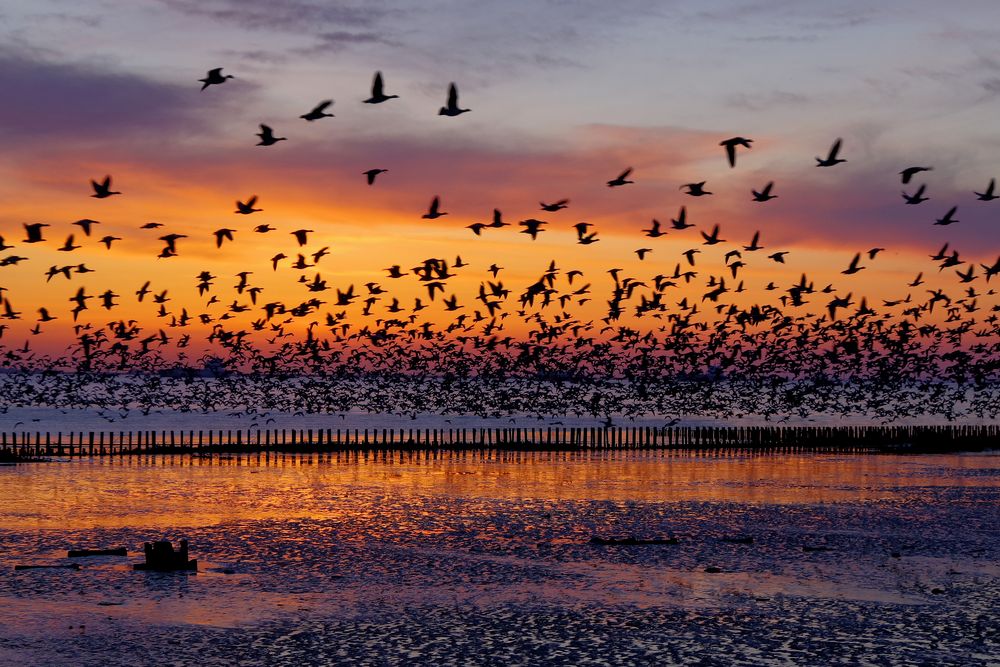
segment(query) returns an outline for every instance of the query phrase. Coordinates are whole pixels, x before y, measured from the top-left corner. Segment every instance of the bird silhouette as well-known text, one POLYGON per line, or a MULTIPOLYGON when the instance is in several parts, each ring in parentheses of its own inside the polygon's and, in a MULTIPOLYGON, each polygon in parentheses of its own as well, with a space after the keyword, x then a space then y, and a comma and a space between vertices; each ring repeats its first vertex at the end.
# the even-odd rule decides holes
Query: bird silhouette
POLYGON ((332 99, 322 101, 318 104, 310 111, 298 117, 310 122, 322 119, 328 117, 334 117, 334 114, 330 113, 325 113, 326 109, 330 107, 334 102, 332 99))
POLYGON ((262 209, 254 208, 258 198, 255 194, 245 202, 237 200, 236 203, 237 210, 234 212, 238 214, 248 215, 252 213, 262 211, 262 209))
POLYGON ((463 109, 458 106, 458 92, 455 84, 451 83, 449 87, 448 96, 446 106, 440 108, 438 114, 438 115, 449 116, 453 117, 470 111, 470 109, 463 109))
POLYGON ((556 212, 566 208, 570 200, 568 199, 562 199, 550 204, 546 204, 545 202, 540 202, 540 206, 541 210, 548 212, 556 212))
POLYGON ((704 189, 706 181, 694 182, 681 185, 679 189, 686 189, 686 194, 696 197, 704 196, 713 194, 713 193, 704 189))
POLYGON ((233 235, 237 230, 225 228, 218 229, 214 233, 217 248, 221 248, 222 244, 224 240, 232 241, 234 240, 233 235))
MULTIPOLYGON (((396 95, 388 95, 384 94, 384 84, 381 72, 377 71, 374 76, 371 89, 371 96, 363 102, 370 104, 379 104, 399 97, 396 95)), ((457 93, 455 103, 457 104, 457 93)))
POLYGON ((863 266, 859 266, 859 262, 861 257, 861 253, 857 253, 853 258, 850 263, 849 267, 841 272, 846 275, 851 275, 860 271, 867 268, 863 266))
POLYGON ((374 184, 378 175, 383 173, 387 173, 389 169, 377 168, 373 168, 361 173, 366 176, 368 185, 370 186, 374 184))
POLYGON ((310 229, 301 229, 290 232, 295 238, 298 243, 299 247, 305 246, 307 243, 307 237, 308 233, 312 233, 314 231, 310 229))
POLYGON ((628 167, 615 178, 611 180, 607 181, 607 187, 618 187, 633 183, 635 181, 627 180, 633 170, 632 167, 628 167))
POLYGON ((80 227, 84 233, 84 235, 90 237, 92 229, 94 225, 100 224, 99 221, 88 219, 81 219, 72 223, 72 224, 80 227))
POLYGON ((777 196, 771 194, 774 185, 773 181, 767 183, 761 191, 751 190, 754 202, 765 202, 778 197, 777 196))
POLYGON ((930 167, 925 167, 915 166, 913 167, 909 167, 899 172, 903 184, 909 184, 914 175, 918 173, 930 171, 934 168, 930 167))
POLYGON ((22 241, 25 243, 38 243, 44 241, 43 234, 43 228, 50 226, 48 223, 23 223, 26 234, 26 238, 22 241))
POLYGON ((753 140, 738 136, 729 139, 723 140, 719 145, 725 148, 727 158, 730 168, 734 168, 736 163, 736 149, 738 145, 750 150, 753 140))
POLYGON ((954 217, 957 212, 957 206, 953 206, 946 212, 944 216, 936 220, 933 224, 940 226, 947 226, 959 222, 959 220, 954 217))
POLYGON ((974 193, 979 201, 991 201, 1000 198, 1000 195, 994 194, 995 186, 995 179, 990 178, 987 189, 983 193, 977 192, 974 193))
POLYGON ((235 78, 233 75, 222 75, 222 68, 215 68, 208 71, 205 78, 199 80, 199 82, 203 83, 201 90, 202 91, 212 85, 219 85, 224 83, 229 79, 235 78))
POLYGON ((440 200, 438 196, 435 196, 431 201, 427 212, 420 217, 431 220, 436 219, 449 214, 446 212, 440 211, 440 200))
POLYGON ((99 199, 102 199, 121 194, 121 192, 111 190, 112 177, 108 175, 100 182, 93 180, 89 181, 94 192, 91 197, 99 199))
POLYGON ((922 185, 911 195, 903 191, 902 196, 907 205, 917 205, 929 199, 923 195, 926 190, 926 185, 922 185))
POLYGON ((842 144, 842 139, 838 138, 831 147, 826 158, 816 157, 817 167, 830 167, 840 163, 846 162, 846 160, 838 157, 842 144))
POLYGON ((265 124, 260 124, 260 132, 256 135, 261 139, 256 146, 272 146, 278 142, 287 140, 287 137, 276 137, 271 127, 265 124))

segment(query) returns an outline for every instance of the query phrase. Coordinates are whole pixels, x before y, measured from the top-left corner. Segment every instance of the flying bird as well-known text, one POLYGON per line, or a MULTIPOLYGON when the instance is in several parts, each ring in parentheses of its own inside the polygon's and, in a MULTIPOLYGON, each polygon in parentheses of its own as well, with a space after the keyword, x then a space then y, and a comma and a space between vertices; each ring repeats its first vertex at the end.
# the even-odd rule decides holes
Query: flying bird
POLYGON ((709 195, 713 194, 713 193, 704 189, 706 181, 696 182, 681 185, 679 189, 686 189, 686 194, 697 197, 709 195))
POLYGON ((773 181, 767 183, 761 191, 751 190, 754 202, 765 202, 778 197, 776 195, 772 195, 771 192, 774 185, 773 181))
POLYGON ((725 147, 728 163, 731 168, 735 168, 736 158, 736 147, 741 146, 750 150, 753 140, 738 136, 722 141, 719 145, 725 147))
POLYGON ((950 209, 949 209, 943 217, 938 219, 933 223, 934 225, 945 226, 959 222, 959 220, 954 218, 954 216, 957 212, 957 206, 954 206, 950 209))
POLYGON ((388 169, 377 168, 373 168, 361 173, 366 176, 368 185, 370 186, 374 184, 377 176, 383 173, 387 173, 388 169))
POLYGON ((226 80, 235 78, 233 75, 222 75, 222 67, 218 68, 215 68, 208 71, 205 78, 199 80, 203 85, 200 91, 203 91, 211 85, 217 85, 225 83, 226 80))
POLYGON ((298 117, 310 122, 318 120, 327 117, 334 117, 334 114, 330 113, 325 113, 325 110, 335 102, 331 99, 321 101, 309 112, 298 117))
POLYGON ((365 100, 364 103, 371 104, 377 104, 385 102, 391 99, 398 98, 398 95, 388 95, 384 94, 384 84, 382 75, 380 71, 376 71, 371 88, 371 97, 365 100))
POLYGON ((850 264, 848 268, 841 272, 846 275, 851 275, 860 271, 867 268, 863 266, 859 266, 859 262, 861 257, 861 253, 860 252, 855 255, 850 264))
POLYGON ((633 169, 631 166, 622 172, 615 178, 607 182, 607 187, 619 187, 628 184, 634 183, 635 181, 627 180, 633 169))
POLYGON ((561 199, 551 204, 547 204, 543 202, 540 202, 540 206, 541 210, 548 212, 556 212, 566 208, 570 200, 568 199, 561 199))
POLYGON ((43 228, 50 226, 46 223, 23 223, 27 238, 22 242, 27 243, 36 243, 44 241, 43 235, 43 228))
POLYGON ((265 124, 260 124, 260 132, 256 135, 261 139, 256 146, 270 146, 275 144, 280 141, 287 140, 285 137, 277 137, 275 136, 271 127, 265 124))
POLYGON ((298 243, 299 247, 305 246, 307 243, 307 234, 314 231, 310 229, 300 229, 292 232, 291 233, 296 239, 298 243))
POLYGON ((933 167, 925 167, 915 166, 906 168, 899 173, 903 184, 909 184, 913 176, 919 173, 933 170, 933 167))
POLYGON ((917 205, 929 199, 923 195, 926 190, 926 185, 922 185, 911 195, 903 191, 902 196, 907 205, 917 205))
POLYGON ((421 216, 424 219, 433 220, 448 214, 449 213, 440 211, 440 200, 438 196, 435 196, 432 200, 426 213, 421 216))
POLYGON ((236 203, 237 210, 234 213, 239 214, 248 215, 253 213, 262 211, 262 209, 254 208, 258 198, 255 194, 245 202, 237 200, 236 203))
POLYGON ((220 249, 224 240, 233 241, 233 234, 236 230, 225 228, 221 228, 223 229, 216 230, 214 234, 216 241, 216 247, 220 249))
POLYGON ((842 145, 842 139, 838 138, 832 145, 826 158, 816 157, 817 167, 830 167, 840 163, 846 162, 846 160, 838 157, 838 155, 842 145))
POLYGON ((94 198, 102 199, 121 194, 120 192, 110 190, 112 180, 110 175, 107 175, 100 183, 92 179, 90 182, 92 188, 95 193, 90 196, 94 198))
POLYGON ((994 200, 1000 197, 1000 195, 994 194, 995 186, 995 179, 991 179, 985 192, 982 193, 978 192, 974 192, 976 195, 978 200, 983 201, 989 201, 994 200))
POLYGON ((458 92, 455 83, 450 83, 447 101, 447 105, 439 109, 438 115, 449 116, 453 117, 470 111, 470 109, 463 109, 458 106, 458 92))

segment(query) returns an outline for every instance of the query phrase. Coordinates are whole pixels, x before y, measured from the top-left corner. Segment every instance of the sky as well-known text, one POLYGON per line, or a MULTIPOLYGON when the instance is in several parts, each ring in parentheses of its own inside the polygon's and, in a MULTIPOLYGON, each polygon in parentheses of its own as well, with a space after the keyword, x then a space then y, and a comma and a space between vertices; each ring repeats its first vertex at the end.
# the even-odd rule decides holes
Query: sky
MULTIPOLYGON (((427 257, 461 257, 471 265, 447 286, 469 305, 489 263, 505 266, 501 276, 515 292, 536 280, 554 258, 564 270, 579 267, 594 286, 594 317, 612 284, 604 271, 614 266, 641 280, 673 271, 684 250, 701 246, 699 232, 719 223, 724 239, 745 245, 757 229, 768 252, 789 250, 784 267, 755 256, 746 279, 751 301, 770 280, 787 285, 805 271, 819 283, 875 298, 902 298, 915 272, 936 270, 926 257, 947 241, 968 260, 992 265, 1000 251, 1000 202, 978 202, 972 193, 1000 174, 997 116, 1000 111, 1000 5, 989 2, 722 2, 324 2, 305 0, 148 0, 132 2, 9 0, 0 7, 0 236, 28 261, 0 268, 0 287, 25 319, 9 322, 8 342, 24 336, 42 305, 59 319, 44 325, 56 347, 72 323, 68 298, 83 284, 92 295, 113 288, 122 306, 106 315, 91 304, 88 322, 156 314, 130 294, 146 280, 172 294, 171 308, 203 312, 193 276, 204 269, 214 273, 221 306, 245 298, 232 292, 236 272, 249 270, 268 299, 295 303, 310 297, 287 264, 272 272, 268 259, 279 250, 295 258, 291 229, 313 229, 308 252, 328 245, 330 253, 314 270, 336 288, 376 281, 408 305, 424 291, 414 278, 391 282, 382 269, 394 264, 409 268, 427 257), (932 165, 907 190, 925 182, 930 200, 916 207, 903 205, 899 170, 932 165), (683 205, 696 228, 654 240, 641 235, 654 216, 666 225, 683 205), (81 217, 102 221, 95 234, 123 237, 109 252, 68 224, 81 217), (737 134, 755 140, 730 169, 717 142, 737 134), (362 104, 377 69, 398 99, 379 105, 362 104), (453 80, 469 112, 453 119, 436 115, 453 80), (46 267, 82 261, 96 273, 44 282, 46 267), (861 275, 840 275, 855 252, 886 247, 861 275), (489 219, 496 207, 513 226, 474 237, 465 225, 489 219), (24 222, 47 222, 46 243, 29 248, 21 243, 24 222), (813 166, 839 136, 847 163, 827 170, 813 166), (122 196, 92 199, 89 181, 109 173, 122 196), (176 258, 156 259, 165 231, 187 234, 176 258), (255 147, 258 123, 267 123, 288 140, 271 147, 255 147), (515 224, 530 216, 551 222, 534 243, 515 224), (592 222, 601 242, 576 246, 573 223, 592 222), (297 118, 325 98, 335 116, 311 124, 297 118), (199 81, 214 66, 236 77, 202 92, 199 81), (752 204, 749 191, 774 180, 777 200, 752 204), (449 215, 430 223, 419 218, 436 194, 449 215), (237 217, 233 203, 257 194, 262 212, 237 217), (703 179, 713 196, 694 199, 678 186, 703 179), (538 210, 538 202, 570 198, 570 208, 550 215, 538 210), (609 189, 603 183, 632 166, 635 184, 609 189), (236 228, 236 241, 216 250, 212 230, 236 228), (942 228, 931 223, 957 204, 960 223, 942 228), (72 231, 83 248, 69 253, 55 250, 72 231), (389 169, 369 188, 360 172, 375 167, 389 169), (278 229, 264 236, 250 230, 265 222, 278 229), (654 249, 641 263, 632 251, 642 246, 654 249), (163 223, 163 230, 138 230, 149 220, 163 223)), ((701 294, 707 275, 723 275, 725 246, 702 248, 703 275, 691 293, 701 294)))

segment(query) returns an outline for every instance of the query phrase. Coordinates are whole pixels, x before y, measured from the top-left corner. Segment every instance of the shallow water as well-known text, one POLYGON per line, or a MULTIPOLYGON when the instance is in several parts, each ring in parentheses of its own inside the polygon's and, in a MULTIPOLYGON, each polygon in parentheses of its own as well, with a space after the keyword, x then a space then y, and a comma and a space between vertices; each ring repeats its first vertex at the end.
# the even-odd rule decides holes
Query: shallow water
POLYGON ((640 664, 657 663, 746 664, 999 664, 1000 455, 899 456, 694 454, 674 452, 500 453, 428 454, 123 458, 0 467, 0 664, 175 664, 640 664), (145 540, 188 538, 201 566, 198 575, 132 572, 137 556, 82 559, 82 570, 12 571, 15 563, 60 564, 68 548, 126 546, 135 555, 145 540), (678 545, 593 546, 590 536, 678 537, 678 545), (752 545, 728 544, 723 537, 753 535, 752 545))

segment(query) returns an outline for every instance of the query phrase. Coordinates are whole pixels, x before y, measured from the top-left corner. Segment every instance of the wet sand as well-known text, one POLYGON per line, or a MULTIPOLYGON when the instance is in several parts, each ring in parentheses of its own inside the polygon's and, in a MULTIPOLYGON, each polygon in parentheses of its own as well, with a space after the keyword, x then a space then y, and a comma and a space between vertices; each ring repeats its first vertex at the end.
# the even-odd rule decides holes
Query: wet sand
POLYGON ((595 453, 280 456, 200 460, 187 457, 84 461, 0 467, 0 664, 134 665, 139 664, 267 665, 334 664, 649 664, 764 665, 879 664, 999 665, 1000 536, 1000 456, 988 454, 914 457, 821 455, 700 456, 682 453, 595 453), (202 567, 196 575, 132 572, 137 556, 84 558, 82 570, 13 571, 14 563, 64 563, 68 548, 124 545, 137 555, 144 540, 187 537, 202 567), (678 537, 677 545, 595 546, 590 536, 678 537), (754 544, 731 544, 723 538, 750 535, 754 544))

